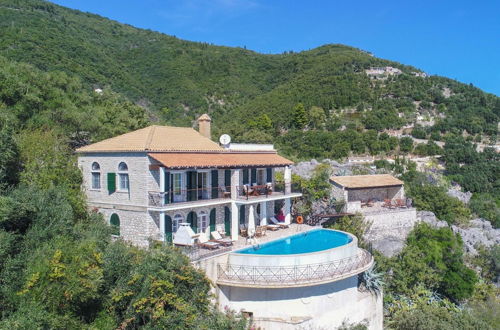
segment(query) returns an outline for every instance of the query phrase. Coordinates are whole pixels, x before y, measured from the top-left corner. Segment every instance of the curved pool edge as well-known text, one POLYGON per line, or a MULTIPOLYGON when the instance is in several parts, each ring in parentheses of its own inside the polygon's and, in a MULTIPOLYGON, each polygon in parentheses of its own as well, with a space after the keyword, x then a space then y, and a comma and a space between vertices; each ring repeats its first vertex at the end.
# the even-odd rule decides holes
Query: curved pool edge
POLYGON ((367 251, 358 247, 358 253, 356 256, 333 261, 329 263, 317 264, 307 264, 299 266, 257 266, 226 264, 217 264, 217 285, 238 287, 255 288, 284 288, 313 286, 335 282, 357 275, 369 269, 374 264, 374 257, 367 251))
MULTIPOLYGON (((358 241, 357 237, 347 232, 331 229, 320 228, 312 230, 326 230, 343 233, 352 239, 346 244, 327 249, 311 252, 295 254, 282 254, 278 255, 274 254, 253 254, 239 253, 235 251, 228 254, 228 264, 252 266, 264 266, 268 267, 279 266, 299 266, 307 264, 315 264, 333 262, 333 261, 354 256, 358 253, 358 241)), ((288 238, 292 236, 297 236, 305 234, 303 233, 298 233, 296 234, 280 238, 266 243, 270 243, 288 238)))

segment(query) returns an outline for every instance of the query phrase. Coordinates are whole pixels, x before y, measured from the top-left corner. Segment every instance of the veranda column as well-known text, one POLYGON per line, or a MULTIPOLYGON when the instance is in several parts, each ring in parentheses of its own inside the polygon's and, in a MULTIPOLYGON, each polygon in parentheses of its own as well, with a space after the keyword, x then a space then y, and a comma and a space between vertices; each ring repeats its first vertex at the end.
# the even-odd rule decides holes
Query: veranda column
MULTIPOLYGON (((160 193, 161 193, 165 192, 165 169, 164 167, 160 167, 159 170, 159 181, 160 193)), ((160 194, 160 198, 161 202, 160 205, 164 205, 165 199, 165 197, 161 194, 160 194)), ((163 231, 162 233, 164 233, 163 231)))
POLYGON ((161 211, 160 214, 160 240, 163 242, 165 242, 165 212, 161 211))
POLYGON ((263 226, 267 225, 268 221, 267 220, 267 202, 265 201, 260 203, 260 225, 263 226))
POLYGON ((238 198, 238 192, 240 181, 240 177, 241 169, 235 169, 231 170, 231 199, 235 200, 236 199, 238 198))
POLYGON ((239 227, 239 210, 238 206, 235 201, 232 201, 231 206, 231 238, 234 242, 238 239, 239 227))
POLYGON ((285 224, 290 224, 291 222, 291 200, 290 198, 286 198, 285 200, 284 207, 285 220, 285 224))
POLYGON ((291 170, 290 166, 286 166, 284 172, 284 178, 285 190, 285 194, 290 194, 291 192, 291 170))
POLYGON ((239 226, 239 209, 235 201, 238 197, 240 180, 241 169, 232 169, 231 172, 231 199, 233 200, 231 204, 231 240, 238 240, 239 226))

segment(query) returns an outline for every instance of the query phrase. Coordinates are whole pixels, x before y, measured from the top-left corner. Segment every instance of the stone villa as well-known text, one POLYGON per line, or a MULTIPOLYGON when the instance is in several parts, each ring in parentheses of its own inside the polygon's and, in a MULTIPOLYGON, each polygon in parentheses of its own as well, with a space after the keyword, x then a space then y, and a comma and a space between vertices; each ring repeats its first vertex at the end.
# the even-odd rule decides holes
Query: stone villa
POLYGON ((291 175, 290 166, 292 162, 278 155, 272 145, 232 144, 221 146, 210 139, 211 118, 207 115, 198 118, 199 132, 191 128, 160 126, 151 126, 86 146, 78 149, 78 164, 83 173, 83 188, 87 196, 89 206, 102 214, 113 227, 116 235, 139 246, 147 247, 149 240, 172 242, 174 234, 182 223, 189 223, 194 233, 206 234, 208 239, 211 231, 223 231, 235 241, 238 237, 240 225, 246 225, 250 204, 255 207, 260 225, 265 225, 268 218, 280 210, 283 214, 285 223, 291 223, 291 199, 301 194, 291 192, 291 175), (284 167, 284 182, 275 182, 275 169, 284 167))

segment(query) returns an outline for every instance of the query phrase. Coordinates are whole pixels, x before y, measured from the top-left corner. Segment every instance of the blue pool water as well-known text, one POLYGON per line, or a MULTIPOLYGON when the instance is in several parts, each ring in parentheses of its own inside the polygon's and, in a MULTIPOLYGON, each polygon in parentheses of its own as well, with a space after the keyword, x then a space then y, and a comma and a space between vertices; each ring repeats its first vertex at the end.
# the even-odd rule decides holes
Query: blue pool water
POLYGON ((316 252, 341 246, 353 241, 351 237, 341 232, 323 229, 318 229, 302 233, 301 233, 277 240, 235 251, 236 253, 245 254, 272 255, 281 255, 298 254, 316 252))

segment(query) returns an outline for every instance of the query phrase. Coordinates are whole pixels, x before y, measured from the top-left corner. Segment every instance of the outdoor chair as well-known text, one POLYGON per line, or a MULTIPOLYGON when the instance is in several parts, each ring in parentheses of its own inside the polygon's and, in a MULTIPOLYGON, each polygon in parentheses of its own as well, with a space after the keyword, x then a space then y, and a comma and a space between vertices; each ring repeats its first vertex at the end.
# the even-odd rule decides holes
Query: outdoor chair
POLYGON ((276 231, 280 229, 280 226, 273 224, 269 224, 266 226, 266 230, 267 229, 271 231, 276 231))
POLYGON ((398 199, 396 200, 397 204, 397 207, 402 208, 407 208, 407 207, 404 200, 402 199, 398 199))
POLYGON ((231 192, 227 190, 225 186, 221 186, 220 189, 221 193, 223 198, 227 198, 231 197, 231 192))
POLYGON ((280 223, 275 217, 271 217, 270 219, 273 224, 277 225, 281 228, 284 229, 289 228, 289 225, 280 223))
POLYGON ((263 235, 262 230, 262 226, 258 226, 256 227, 255 236, 258 237, 262 237, 263 235))
POLYGON ((273 192, 273 188, 272 183, 267 183, 266 186, 266 190, 267 194, 271 195, 273 192))
POLYGON ((245 237, 247 237, 248 233, 246 226, 242 225, 241 224, 239 228, 240 232, 240 236, 245 237))
POLYGON ((224 246, 231 246, 233 243, 231 239, 229 238, 222 237, 220 233, 217 231, 213 231, 212 230, 211 235, 214 238, 211 241, 218 243, 224 246))

